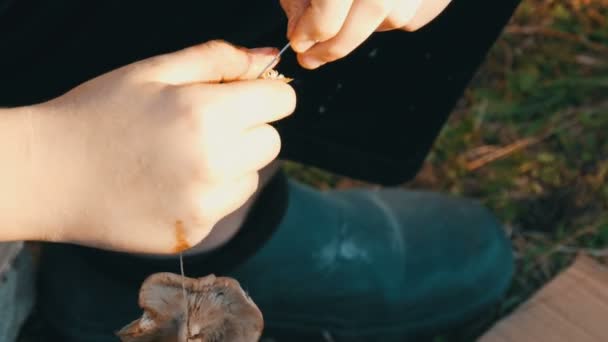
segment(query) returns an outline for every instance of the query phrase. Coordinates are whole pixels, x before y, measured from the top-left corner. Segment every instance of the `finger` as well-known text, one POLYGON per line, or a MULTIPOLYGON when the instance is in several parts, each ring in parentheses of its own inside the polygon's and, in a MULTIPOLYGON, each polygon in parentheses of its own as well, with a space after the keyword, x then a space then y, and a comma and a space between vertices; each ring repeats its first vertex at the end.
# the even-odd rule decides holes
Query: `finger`
POLYGON ((238 47, 223 41, 215 40, 171 53, 154 57, 142 62, 139 68, 149 80, 175 85, 203 82, 214 83, 216 82, 255 79, 278 53, 278 49, 272 48, 247 49, 238 47))
POLYGON ((289 37, 293 50, 298 53, 302 53, 311 48, 315 43, 327 41, 335 36, 341 29, 347 17, 353 2, 352 0, 311 0, 309 5, 303 12, 300 17, 291 20, 297 20, 292 33, 289 37))
POLYGON ((246 170, 248 172, 256 172, 263 168, 276 159, 281 149, 281 139, 277 130, 272 126, 265 124, 252 129, 245 133, 240 140, 239 144, 236 146, 237 150, 235 154, 234 169, 246 170))
POLYGON ((206 115, 211 115, 211 119, 215 121, 219 120, 232 129, 244 129, 279 120, 294 112, 296 104, 296 95, 294 90, 291 86, 280 80, 254 80, 212 85, 206 84, 198 84, 188 86, 190 93, 187 98, 192 98, 193 103, 200 101, 206 115))
POLYGON ((226 182, 217 184, 212 188, 206 188, 205 196, 199 200, 201 210, 206 218, 206 224, 213 225, 226 216, 240 208, 255 192, 259 184, 259 176, 257 171, 226 182))
POLYGON ((278 156, 281 146, 281 140, 279 134, 274 127, 266 124, 249 130, 233 138, 222 141, 218 141, 214 144, 220 144, 225 148, 219 149, 215 149, 216 153, 207 156, 208 163, 211 167, 211 172, 206 173, 207 178, 215 181, 219 181, 237 178, 245 174, 256 172, 269 164, 278 156))
POLYGON ((309 69, 314 69, 328 62, 334 61, 347 55, 351 52, 368 38, 384 20, 390 11, 391 0, 357 0, 353 5, 347 18, 340 32, 334 37, 324 42, 317 44, 305 53, 298 55, 298 60, 303 67, 309 69))
POLYGON ((400 0, 394 5, 393 9, 384 21, 376 30, 378 32, 392 30, 401 28, 406 26, 415 16, 422 3, 422 0, 400 0))
POLYGON ((407 31, 415 31, 423 27, 428 24, 440 15, 447 7, 451 2, 451 0, 426 0, 421 3, 419 8, 416 12, 413 18, 405 25, 400 29, 407 31))
POLYGON ((287 37, 291 37, 294 29, 299 19, 303 14, 310 3, 310 0, 280 0, 280 4, 284 11, 288 20, 287 31, 287 37))

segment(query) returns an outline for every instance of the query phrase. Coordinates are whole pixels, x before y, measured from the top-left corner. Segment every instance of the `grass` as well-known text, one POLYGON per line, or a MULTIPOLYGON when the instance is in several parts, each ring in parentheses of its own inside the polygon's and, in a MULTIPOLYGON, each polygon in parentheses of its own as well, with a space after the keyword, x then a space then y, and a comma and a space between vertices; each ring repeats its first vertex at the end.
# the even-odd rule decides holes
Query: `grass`
MULTIPOLYGON (((513 242, 517 264, 516 276, 507 297, 494 315, 461 331, 438 337, 437 341, 470 341, 498 319, 508 313, 567 266, 578 252, 584 252, 603 262, 608 262, 608 22, 608 0, 524 0, 464 95, 438 139, 418 176, 403 187, 428 189, 480 199, 495 212, 503 222, 513 242)), ((351 187, 358 182, 290 162, 288 172, 303 181, 322 188, 351 187)))

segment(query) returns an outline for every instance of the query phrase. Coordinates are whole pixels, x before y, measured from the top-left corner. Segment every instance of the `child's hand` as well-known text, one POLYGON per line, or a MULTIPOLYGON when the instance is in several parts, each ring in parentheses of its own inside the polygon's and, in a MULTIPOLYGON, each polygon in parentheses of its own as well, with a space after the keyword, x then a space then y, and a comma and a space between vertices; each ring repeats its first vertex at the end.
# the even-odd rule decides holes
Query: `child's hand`
POLYGON ((286 13, 288 20, 288 27, 287 34, 293 49, 298 55, 298 60, 303 67, 310 69, 315 69, 326 63, 342 58, 350 53, 362 43, 374 32, 378 31, 397 30, 414 31, 430 22, 445 9, 451 0, 281 0, 281 5, 286 13))
POLYGON ((293 89, 284 82, 272 80, 253 80, 278 52, 274 49, 244 50, 216 40, 195 47, 141 61, 116 70, 84 83, 61 97, 38 106, 43 118, 35 140, 45 143, 38 146, 36 163, 43 168, 45 182, 41 182, 38 196, 52 204, 48 216, 58 230, 45 232, 41 240, 68 241, 110 249, 146 253, 174 253, 192 246, 206 237, 216 222, 242 205, 255 191, 258 184, 258 171, 277 157, 281 144, 278 132, 267 123, 283 118, 294 111, 296 98, 293 89))

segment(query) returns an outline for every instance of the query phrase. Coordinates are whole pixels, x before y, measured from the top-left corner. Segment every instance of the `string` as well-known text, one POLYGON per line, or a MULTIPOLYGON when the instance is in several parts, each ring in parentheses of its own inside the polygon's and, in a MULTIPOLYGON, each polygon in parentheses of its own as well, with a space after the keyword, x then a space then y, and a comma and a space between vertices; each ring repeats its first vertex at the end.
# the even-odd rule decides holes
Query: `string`
POLYGON ((179 255, 180 270, 182 278, 182 283, 181 281, 183 297, 184 312, 186 320, 186 334, 187 332, 186 340, 189 340, 191 335, 190 334, 190 324, 188 308, 188 302, 187 295, 185 287, 185 276, 183 258, 183 254, 181 251, 179 255))

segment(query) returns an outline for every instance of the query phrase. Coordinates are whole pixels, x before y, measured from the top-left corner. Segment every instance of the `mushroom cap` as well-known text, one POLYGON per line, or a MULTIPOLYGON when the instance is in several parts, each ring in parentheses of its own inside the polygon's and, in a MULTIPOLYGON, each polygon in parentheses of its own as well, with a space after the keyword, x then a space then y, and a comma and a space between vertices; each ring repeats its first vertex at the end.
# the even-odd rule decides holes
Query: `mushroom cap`
POLYGON ((210 276, 198 278, 190 278, 171 273, 157 273, 148 277, 142 284, 139 294, 139 305, 144 311, 142 317, 130 323, 115 334, 124 342, 134 342, 231 341, 240 342, 259 341, 263 328, 263 316, 259 309, 234 278, 210 276), (184 302, 184 288, 187 296, 184 302))

